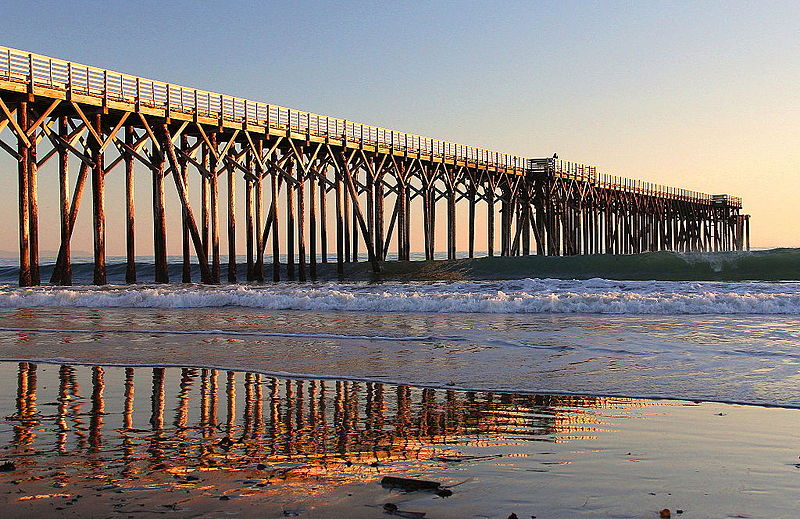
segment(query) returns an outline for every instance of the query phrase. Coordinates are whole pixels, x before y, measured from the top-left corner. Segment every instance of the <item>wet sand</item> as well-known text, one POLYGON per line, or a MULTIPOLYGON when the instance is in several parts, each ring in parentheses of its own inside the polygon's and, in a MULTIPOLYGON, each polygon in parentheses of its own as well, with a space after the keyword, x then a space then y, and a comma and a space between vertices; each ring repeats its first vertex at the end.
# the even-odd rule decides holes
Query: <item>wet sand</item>
POLYGON ((0 375, 0 461, 14 464, 0 475, 0 506, 7 517, 148 517, 393 517, 383 512, 383 504, 395 503, 401 511, 425 512, 428 518, 506 518, 513 512, 519 517, 657 517, 667 507, 674 517, 795 517, 800 477, 797 438, 800 414, 792 409, 679 401, 439 390, 338 380, 272 378, 256 373, 195 368, 135 368, 1 362, 0 375), (453 492, 448 498, 426 491, 404 492, 379 485, 384 475, 421 478, 440 482, 453 492))

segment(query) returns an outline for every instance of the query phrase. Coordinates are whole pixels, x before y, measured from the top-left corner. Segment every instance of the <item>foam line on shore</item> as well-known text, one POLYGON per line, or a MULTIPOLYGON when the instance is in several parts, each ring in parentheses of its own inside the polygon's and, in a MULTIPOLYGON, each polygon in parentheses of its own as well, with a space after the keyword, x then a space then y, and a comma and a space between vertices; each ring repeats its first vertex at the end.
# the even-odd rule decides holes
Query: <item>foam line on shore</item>
POLYGON ((237 331, 214 329, 190 330, 138 329, 85 329, 63 328, 34 328, 0 327, 0 332, 35 333, 79 333, 94 334, 98 333, 109 334, 148 334, 171 335, 211 335, 273 337, 304 338, 346 340, 395 341, 453 340, 462 340, 458 337, 444 338, 437 338, 430 336, 385 336, 351 335, 320 333, 265 332, 261 331, 237 331))

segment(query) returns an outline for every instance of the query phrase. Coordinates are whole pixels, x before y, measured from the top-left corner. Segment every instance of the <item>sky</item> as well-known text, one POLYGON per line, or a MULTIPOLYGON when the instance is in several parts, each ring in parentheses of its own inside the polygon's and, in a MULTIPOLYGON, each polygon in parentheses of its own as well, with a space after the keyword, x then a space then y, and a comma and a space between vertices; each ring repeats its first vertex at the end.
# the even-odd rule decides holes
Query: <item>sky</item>
MULTIPOLYGON (((752 246, 800 246, 800 3, 771 1, 749 2, 592 2, 586 1, 522 2, 485 0, 481 2, 135 2, 6 2, 0 24, 3 45, 142 76, 530 157, 558 155, 563 159, 596 165, 600 171, 711 193, 729 193, 743 197, 746 212, 752 214, 752 246)), ((16 189, 0 192, 1 243, 16 243, 16 189)), ((15 164, 5 156, 0 161, 8 186, 16 185, 15 164)), ((121 212, 122 189, 108 194, 107 212, 121 212)), ((57 248, 57 232, 42 231, 42 249, 57 248)), ((52 178, 39 179, 46 209, 52 178)), ((121 253, 125 244, 112 236, 109 253, 121 253)), ((90 249, 90 234, 84 239, 76 236, 75 248, 90 249)), ((148 182, 140 179, 136 189, 146 201, 148 182)), ((179 241, 170 239, 170 250, 177 250, 179 241)))

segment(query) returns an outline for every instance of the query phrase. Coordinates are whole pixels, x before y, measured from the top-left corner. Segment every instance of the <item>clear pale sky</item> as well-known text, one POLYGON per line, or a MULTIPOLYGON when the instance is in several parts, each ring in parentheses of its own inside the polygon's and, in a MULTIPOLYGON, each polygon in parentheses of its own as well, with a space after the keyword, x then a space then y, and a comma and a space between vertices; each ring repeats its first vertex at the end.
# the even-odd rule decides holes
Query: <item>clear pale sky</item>
MULTIPOLYGON (((558 154, 562 158, 596 165, 605 172, 713 193, 742 195, 746 212, 751 213, 753 246, 800 246, 800 3, 795 1, 723 2, 394 2, 383 5, 375 2, 75 2, 6 2, 0 24, 3 45, 180 84, 532 157, 558 154)), ((16 239, 16 166, 5 156, 0 161, 7 187, 0 195, 0 249, 14 250, 16 239)), ((111 179, 107 213, 120 213, 123 190, 111 179)), ((137 182, 137 194, 147 217, 148 180, 137 182)), ((57 232, 42 231, 41 248, 57 248, 57 232)), ((50 206, 47 184, 56 179, 41 178, 45 210, 50 206)), ((109 253, 121 253, 122 241, 111 237, 109 253)), ((90 233, 73 246, 90 250, 90 233)), ((90 213, 90 198, 86 198, 83 212, 90 213)), ((171 239, 170 250, 177 250, 179 242, 171 239)))

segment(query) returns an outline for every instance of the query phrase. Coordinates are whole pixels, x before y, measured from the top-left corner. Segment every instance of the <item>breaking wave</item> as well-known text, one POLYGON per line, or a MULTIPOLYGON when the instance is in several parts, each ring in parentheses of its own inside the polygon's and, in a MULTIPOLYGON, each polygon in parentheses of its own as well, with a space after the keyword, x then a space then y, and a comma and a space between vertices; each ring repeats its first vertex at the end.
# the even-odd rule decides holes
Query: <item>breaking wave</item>
POLYGON ((499 282, 473 281, 422 283, 277 283, 259 287, 244 285, 218 286, 188 285, 121 287, 45 287, 22 289, 8 286, 0 288, 0 307, 89 307, 156 308, 242 307, 269 310, 298 310, 364 312, 537 314, 544 313, 645 314, 800 314, 800 283, 649 281, 616 281, 596 278, 585 280, 528 279, 499 282))

